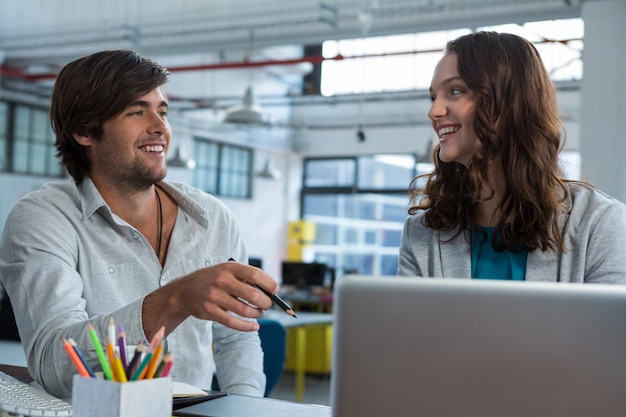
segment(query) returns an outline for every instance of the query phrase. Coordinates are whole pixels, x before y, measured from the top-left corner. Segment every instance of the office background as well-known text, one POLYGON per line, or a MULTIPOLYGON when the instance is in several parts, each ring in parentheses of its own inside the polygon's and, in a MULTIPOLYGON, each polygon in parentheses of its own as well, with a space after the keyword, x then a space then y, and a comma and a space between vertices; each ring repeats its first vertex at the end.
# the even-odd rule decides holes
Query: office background
MULTIPOLYGON (((17 199, 48 181, 61 179, 54 165, 45 111, 56 72, 69 61, 102 49, 129 48, 151 57, 171 69, 171 80, 166 89, 170 97, 173 138, 169 158, 178 150, 183 158, 194 158, 197 169, 170 166, 168 179, 186 181, 215 193, 234 211, 251 256, 263 259, 263 268, 280 280, 281 262, 288 256, 290 223, 305 219, 318 226, 310 257, 338 266, 339 271, 356 270, 362 273, 393 273, 402 217, 406 216, 406 186, 435 137, 426 116, 429 105, 427 87, 431 73, 446 41, 468 30, 506 24, 501 30, 522 30, 537 37, 539 44, 569 40, 572 34, 555 26, 546 40, 524 23, 558 19, 579 19, 585 24, 582 39, 556 43, 556 47, 583 51, 571 75, 556 68, 559 104, 567 129, 566 153, 572 176, 589 180, 616 198, 626 202, 625 134, 621 124, 626 112, 626 4, 625 0, 277 0, 181 1, 177 2, 113 0, 99 3, 76 0, 0 0, 0 145, 0 225, 17 199), (255 100, 271 117, 258 124, 227 123, 223 120, 242 100, 249 87, 255 100), (335 85, 324 84, 324 73, 343 64, 344 78, 335 85), (401 67, 417 74, 408 86, 395 85, 401 67), (370 36, 378 39, 378 49, 368 49, 359 43, 370 36), (394 56, 408 59, 400 64, 379 65, 394 56), (411 36, 407 38, 387 38, 393 35, 411 36)), ((571 69, 567 61, 558 65, 571 69)))

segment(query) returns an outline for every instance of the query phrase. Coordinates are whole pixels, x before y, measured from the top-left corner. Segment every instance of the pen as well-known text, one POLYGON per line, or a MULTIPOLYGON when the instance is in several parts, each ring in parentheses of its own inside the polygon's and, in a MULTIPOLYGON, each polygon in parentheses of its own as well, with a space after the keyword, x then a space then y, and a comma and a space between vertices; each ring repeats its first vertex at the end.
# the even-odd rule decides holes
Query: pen
POLYGON ((295 318, 297 318, 292 308, 282 299, 277 295, 270 292, 259 286, 255 284, 253 286, 260 290, 266 295, 287 314, 295 318))
MULTIPOLYGON (((255 284, 254 283, 254 287, 262 291, 266 295, 287 314, 295 318, 297 318, 292 308, 282 299, 278 295, 274 294, 255 284)), ((228 261, 236 261, 232 256, 228 261)))

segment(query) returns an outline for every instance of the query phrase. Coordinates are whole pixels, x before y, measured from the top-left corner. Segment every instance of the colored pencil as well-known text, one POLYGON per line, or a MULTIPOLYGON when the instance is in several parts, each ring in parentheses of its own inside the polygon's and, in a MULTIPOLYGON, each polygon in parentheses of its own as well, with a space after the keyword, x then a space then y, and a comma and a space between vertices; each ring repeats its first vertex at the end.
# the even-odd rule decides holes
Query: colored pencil
POLYGON ((155 374, 158 365, 161 358, 162 353, 163 349, 163 344, 159 343, 157 346, 152 358, 149 364, 146 372, 143 378, 148 379, 153 378, 155 374))
POLYGON ((153 355, 153 352, 148 351, 147 353, 136 370, 132 375, 130 379, 132 381, 140 380, 145 373, 145 372, 150 361, 153 355))
POLYGON ((88 323, 88 327, 89 335, 91 339, 93 344, 105 377, 106 379, 110 380, 114 380, 113 374, 104 352, 101 344, 94 327, 91 323, 88 323))
POLYGON ((126 368, 126 373, 127 379, 129 379, 130 380, 141 358, 144 348, 144 344, 141 340, 137 345, 133 356, 131 360, 126 368))
POLYGON ((78 356, 72 346, 64 336, 62 340, 64 348, 77 370, 80 375, 84 377, 91 377, 84 364, 78 356))
POLYGON ((84 365, 87 371, 90 375, 92 377, 96 377, 95 372, 86 359, 82 351, 77 344, 72 338, 68 338, 68 342, 71 344, 77 355, 80 359, 81 361, 84 365))
POLYGON ((128 358, 126 342, 126 335, 124 330, 121 324, 118 324, 118 343, 119 353, 124 369, 126 369, 128 365, 128 358))
POLYGON ((171 354, 169 359, 166 364, 160 376, 163 377, 167 377, 169 374, 173 365, 174 359, 174 354, 171 354))
POLYGON ((170 353, 169 352, 164 355, 157 368, 154 375, 156 377, 161 377, 164 369, 170 357, 170 353))
POLYGON ((127 382, 128 380, 125 373, 124 367, 122 361, 120 357, 116 352, 114 355, 114 359, 113 366, 115 370, 115 374, 118 382, 127 382))

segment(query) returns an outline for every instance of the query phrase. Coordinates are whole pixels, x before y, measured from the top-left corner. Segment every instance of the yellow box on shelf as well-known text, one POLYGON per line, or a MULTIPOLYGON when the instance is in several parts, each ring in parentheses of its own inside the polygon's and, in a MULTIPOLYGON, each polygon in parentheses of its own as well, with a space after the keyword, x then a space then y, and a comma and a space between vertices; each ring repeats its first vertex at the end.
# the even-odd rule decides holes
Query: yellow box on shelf
POLYGON ((287 350, 285 368, 287 370, 294 371, 298 370, 297 358, 300 357, 304 359, 304 363, 299 365, 304 367, 305 372, 323 374, 331 371, 332 335, 332 324, 310 325, 300 329, 296 328, 287 328, 287 350), (298 343, 298 331, 307 331, 305 343, 298 343), (298 349, 304 349, 304 355, 298 356, 298 349))
POLYGON ((311 244, 315 241, 316 232, 315 223, 301 220, 299 221, 290 222, 288 226, 288 237, 289 241, 297 241, 293 243, 302 244, 311 244))

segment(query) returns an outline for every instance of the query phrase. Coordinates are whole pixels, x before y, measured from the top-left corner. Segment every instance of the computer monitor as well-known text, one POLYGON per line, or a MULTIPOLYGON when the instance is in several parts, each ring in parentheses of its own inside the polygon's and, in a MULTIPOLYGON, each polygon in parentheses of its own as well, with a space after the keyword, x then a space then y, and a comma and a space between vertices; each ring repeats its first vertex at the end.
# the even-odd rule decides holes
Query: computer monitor
POLYGON ((249 262, 249 265, 257 267, 261 269, 262 269, 262 260, 261 258, 253 257, 249 257, 248 264, 249 262))
POLYGON ((294 286, 298 288, 305 289, 317 286, 324 286, 327 273, 327 266, 323 263, 314 262, 310 263, 289 261, 282 261, 282 285, 289 286, 294 286))

